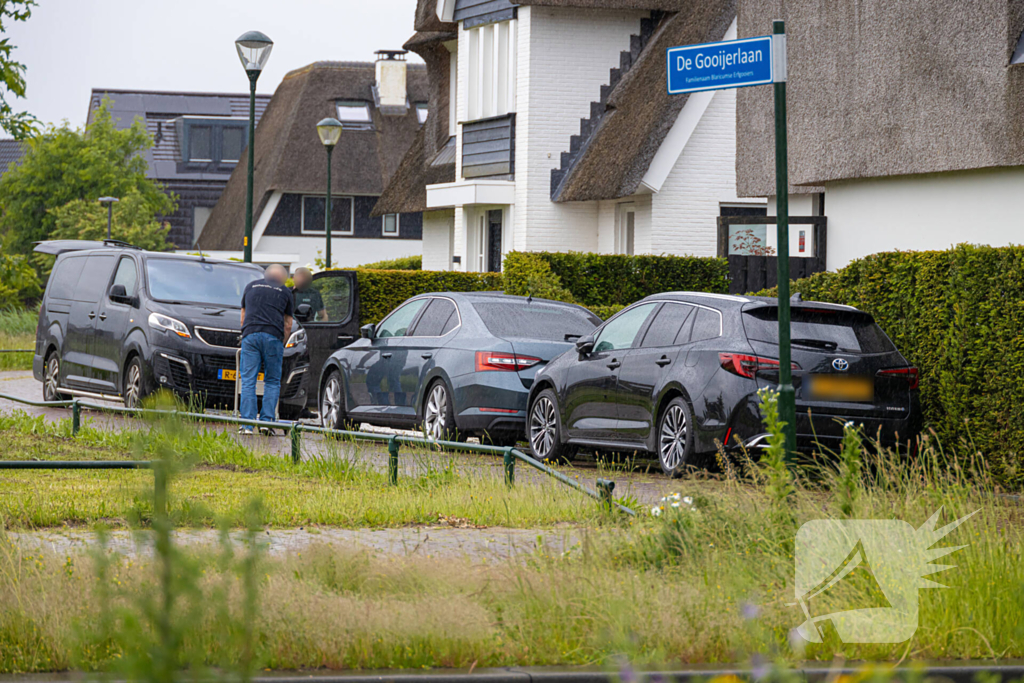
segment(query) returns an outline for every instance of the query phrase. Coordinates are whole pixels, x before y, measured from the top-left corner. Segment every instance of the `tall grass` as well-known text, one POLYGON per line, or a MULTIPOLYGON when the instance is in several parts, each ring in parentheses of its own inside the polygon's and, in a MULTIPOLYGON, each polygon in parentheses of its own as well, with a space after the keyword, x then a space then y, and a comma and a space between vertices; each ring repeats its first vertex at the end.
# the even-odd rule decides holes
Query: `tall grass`
MULTIPOLYGON (((35 333, 38 316, 36 311, 14 308, 0 309, 0 350, 17 349, 33 350, 35 342, 35 333)), ((32 369, 32 353, 0 353, 0 371, 32 369)))

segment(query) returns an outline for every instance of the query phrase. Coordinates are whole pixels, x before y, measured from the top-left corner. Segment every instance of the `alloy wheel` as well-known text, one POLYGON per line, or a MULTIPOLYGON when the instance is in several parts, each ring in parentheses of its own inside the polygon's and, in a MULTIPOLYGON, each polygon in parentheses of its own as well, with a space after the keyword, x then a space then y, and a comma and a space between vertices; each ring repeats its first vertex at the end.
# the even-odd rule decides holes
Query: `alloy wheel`
POLYGON ((331 376, 328 380, 324 390, 321 406, 322 425, 326 428, 331 429, 335 429, 339 426, 341 411, 341 389, 340 382, 336 374, 331 376))
POLYGON ((546 397, 542 397, 535 402, 530 417, 530 442, 534 453, 542 459, 547 459, 553 450, 557 437, 557 421, 555 408, 551 400, 546 397))
POLYGON ((429 439, 440 440, 446 435, 448 401, 446 387, 438 382, 430 392, 424 411, 424 424, 426 433, 429 439))
POLYGON ((44 400, 49 401, 59 400, 59 358, 54 353, 47 362, 44 380, 44 400))
POLYGON ((136 362, 132 362, 129 366, 124 389, 124 401, 127 408, 134 409, 139 408, 141 403, 142 381, 142 375, 140 365, 136 362))
POLYGON ((666 471, 674 470, 684 463, 686 458, 687 430, 687 420, 683 408, 677 405, 672 405, 668 409, 663 419, 659 437, 659 453, 663 466, 666 471))

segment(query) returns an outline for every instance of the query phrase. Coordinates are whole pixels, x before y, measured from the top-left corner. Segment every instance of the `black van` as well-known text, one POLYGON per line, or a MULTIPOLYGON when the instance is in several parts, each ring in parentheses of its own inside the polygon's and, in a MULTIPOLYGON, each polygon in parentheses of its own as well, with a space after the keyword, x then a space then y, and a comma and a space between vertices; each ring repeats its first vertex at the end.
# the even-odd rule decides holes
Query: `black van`
MULTIPOLYGON (((138 407, 144 397, 163 387, 210 407, 232 407, 235 399, 236 355, 240 345, 240 300, 245 285, 264 276, 261 266, 173 253, 148 252, 117 241, 95 242, 77 241, 42 241, 34 251, 57 256, 40 309, 33 366, 34 376, 43 383, 43 399, 49 401, 68 395, 123 401, 127 407, 138 407)), ((316 392, 306 386, 311 377, 314 384, 327 355, 358 337, 358 316, 353 273, 333 270, 313 280, 325 303, 328 321, 315 320, 317 312, 297 311, 298 323, 285 346, 279 414, 282 419, 296 419, 307 405, 316 403, 316 392)))

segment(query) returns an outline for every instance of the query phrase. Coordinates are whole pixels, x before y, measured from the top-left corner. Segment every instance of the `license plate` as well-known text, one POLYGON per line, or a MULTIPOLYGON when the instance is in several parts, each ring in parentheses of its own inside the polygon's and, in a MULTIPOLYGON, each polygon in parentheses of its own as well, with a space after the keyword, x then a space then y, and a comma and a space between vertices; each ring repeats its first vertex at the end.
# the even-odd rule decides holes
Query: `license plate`
MULTIPOLYGON (((219 369, 218 372, 218 379, 229 381, 236 381, 236 371, 228 369, 219 369)), ((259 372, 257 379, 259 381, 264 381, 264 374, 259 372)))
POLYGON ((850 376, 827 374, 815 374, 805 378, 808 398, 817 400, 832 401, 871 401, 874 397, 874 383, 871 377, 854 375, 850 376))

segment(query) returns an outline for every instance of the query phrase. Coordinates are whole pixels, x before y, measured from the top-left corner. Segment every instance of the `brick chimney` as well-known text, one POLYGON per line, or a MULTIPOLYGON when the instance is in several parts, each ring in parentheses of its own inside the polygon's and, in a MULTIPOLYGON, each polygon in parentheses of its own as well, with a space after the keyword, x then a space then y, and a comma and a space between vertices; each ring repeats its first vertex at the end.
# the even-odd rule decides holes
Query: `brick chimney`
POLYGON ((376 52, 377 57, 375 70, 376 80, 374 91, 377 106, 381 113, 387 115, 404 115, 407 111, 407 73, 406 50, 382 50, 376 52))

